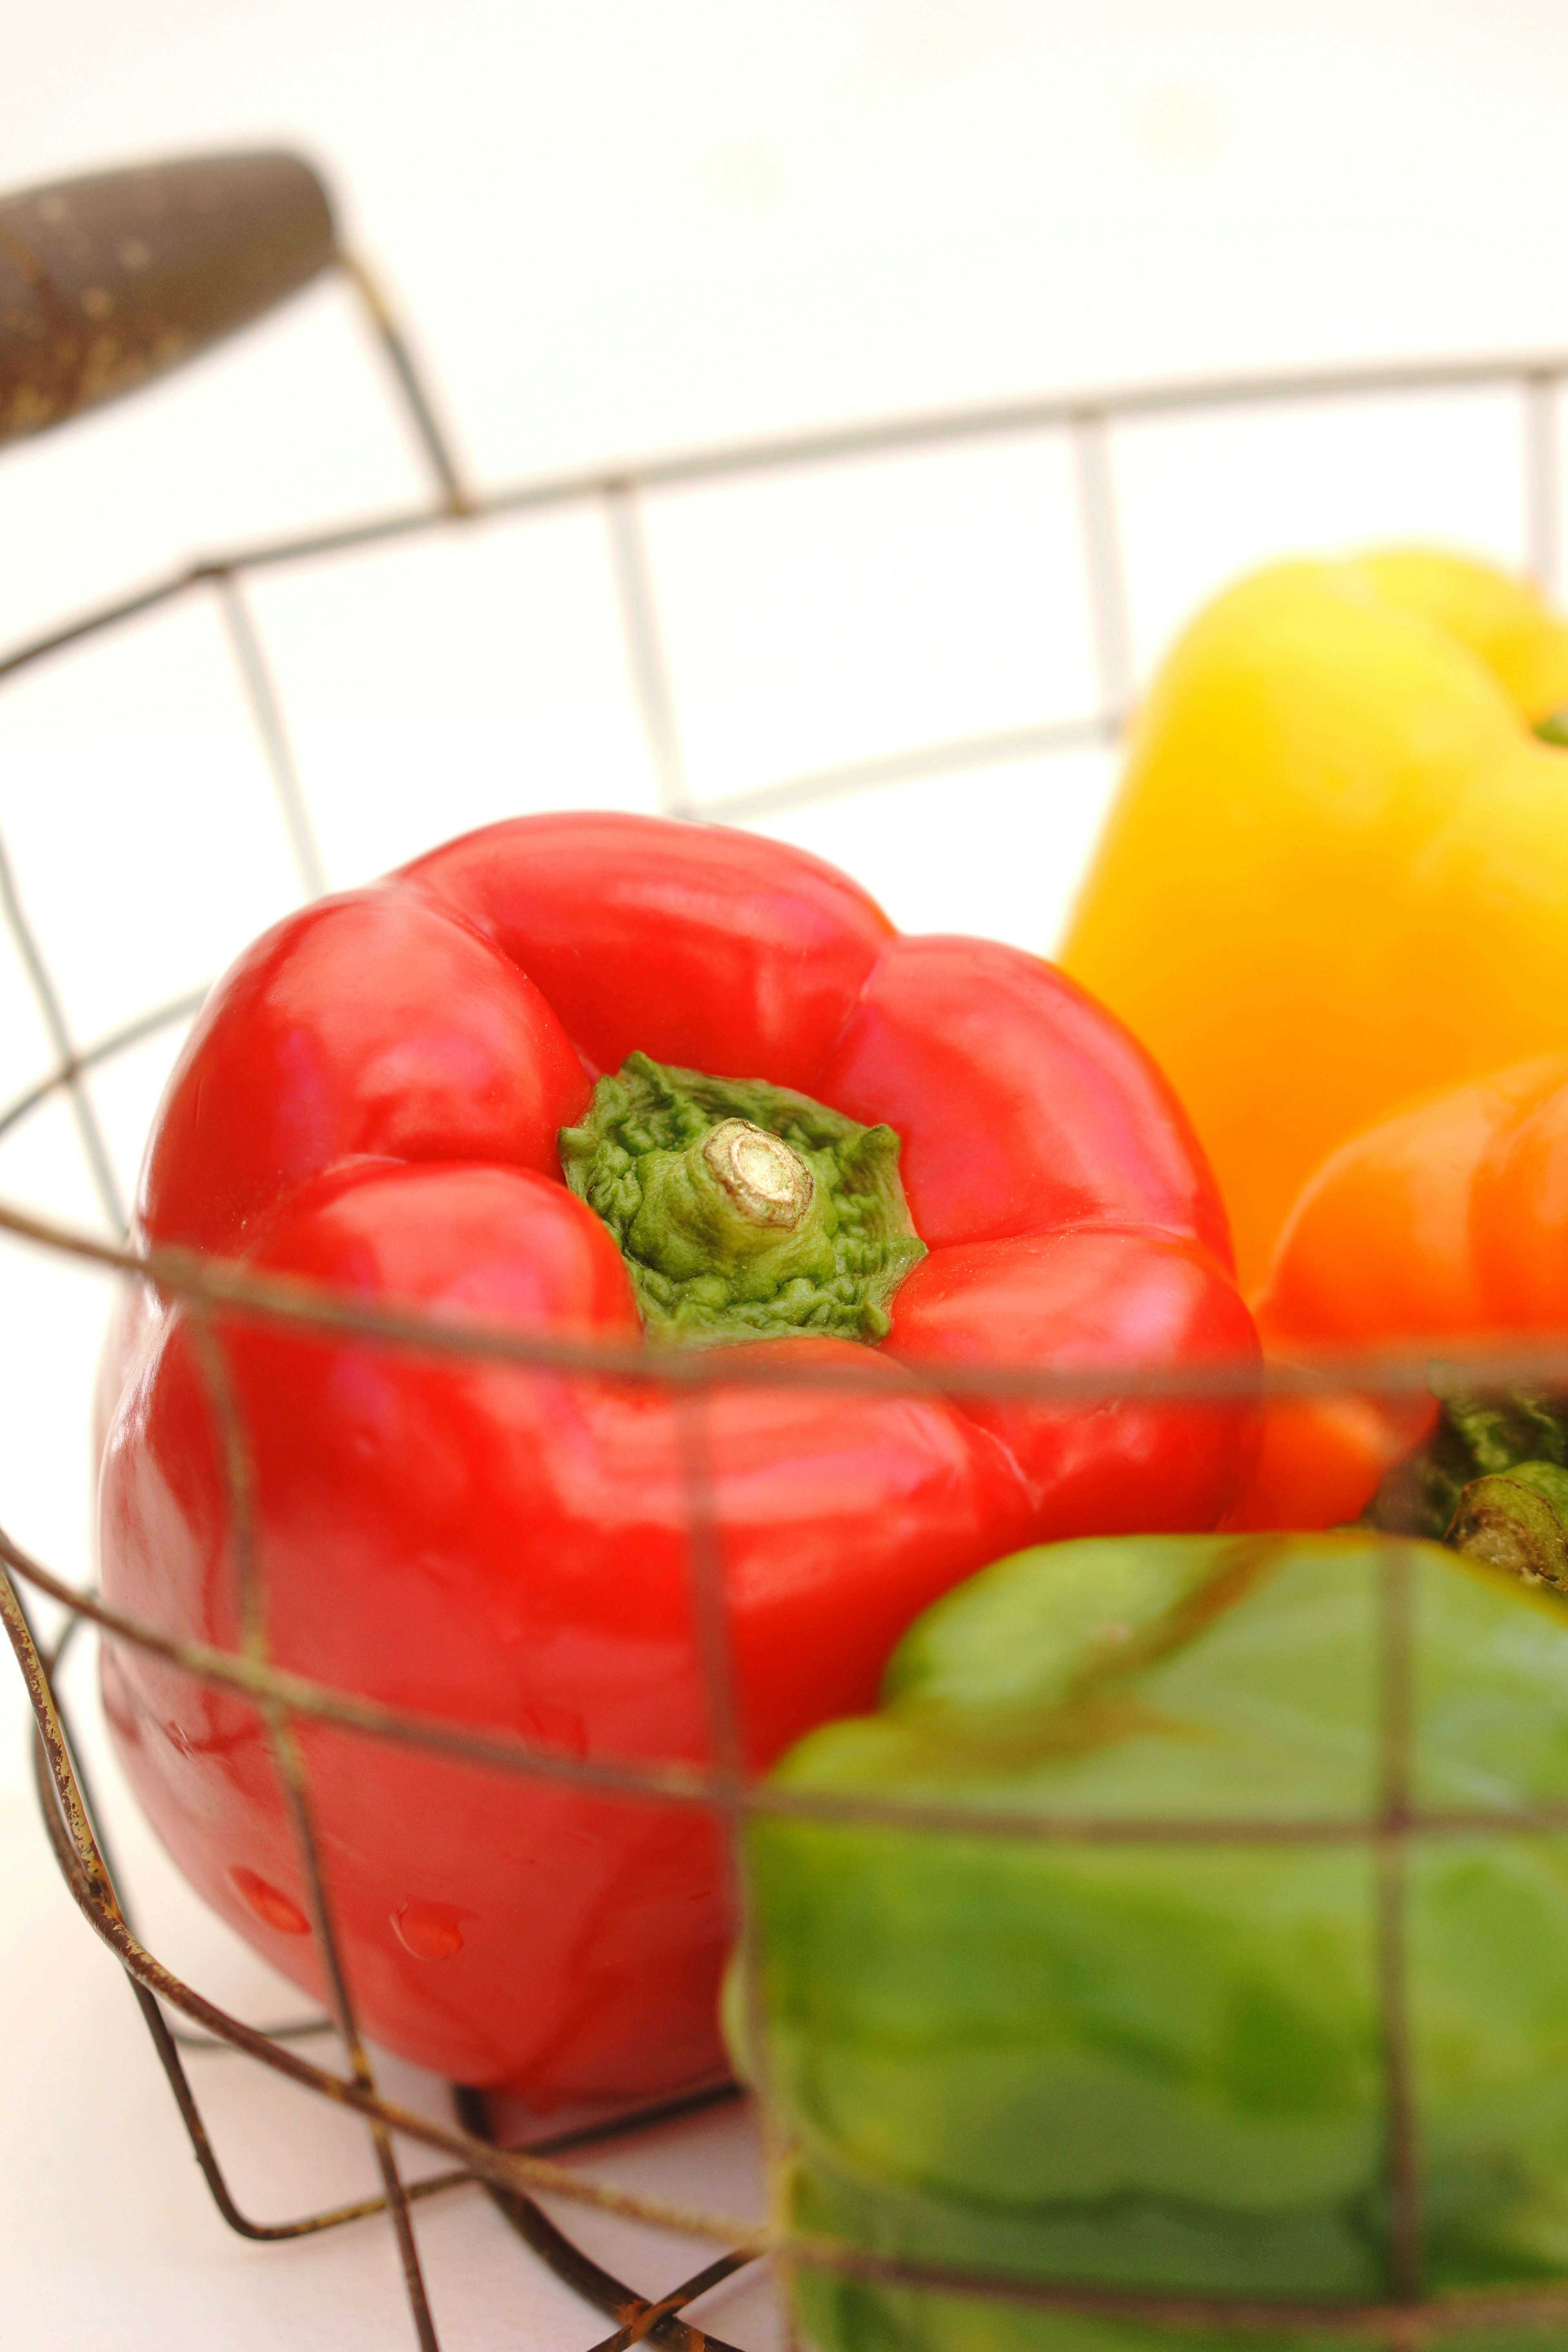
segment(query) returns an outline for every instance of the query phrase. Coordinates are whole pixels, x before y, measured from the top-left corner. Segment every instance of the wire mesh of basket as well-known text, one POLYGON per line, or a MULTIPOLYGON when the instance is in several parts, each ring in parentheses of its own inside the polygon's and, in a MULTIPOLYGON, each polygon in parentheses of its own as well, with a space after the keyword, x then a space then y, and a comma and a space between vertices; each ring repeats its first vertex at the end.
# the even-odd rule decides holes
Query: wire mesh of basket
MULTIPOLYGON (((246 1641, 229 1652, 175 1638, 110 1606, 0 1534, 0 1611, 34 1707, 38 1801, 61 1873, 85 1919, 125 1968, 211 2194, 228 2226, 250 2238, 288 2240, 384 2213, 394 2234, 416 2340, 438 2343, 413 2214, 422 2200, 468 2186, 485 2189, 529 2246, 615 2324, 599 2352, 647 2339, 689 2352, 717 2343, 679 2315, 728 2275, 763 2260, 1036 2308, 1201 2332, 1310 2332, 1406 2347, 1458 2329, 1568 2321, 1568 2280, 1486 2294, 1430 2295, 1422 2278, 1419 2147, 1404 1959, 1404 1860, 1412 1840, 1440 1829, 1563 1830, 1568 1809, 1429 1820, 1411 1796, 1411 1597, 1395 1547, 1381 1567, 1382 1789, 1372 1816, 1352 1822, 1072 1820, 817 1795, 769 1784, 745 1768, 705 1428, 716 1359, 701 1350, 655 1355, 434 1318, 181 1251, 100 1237, 0 1201, 0 1230, 21 1243, 152 1285, 187 1314, 218 1430, 246 1641), (734 2091, 728 2084, 512 2147, 498 2145, 483 2096, 459 2089, 454 2126, 399 2105, 381 2089, 349 1995, 300 1727, 322 1723, 485 1769, 716 1817, 725 1832, 752 2007, 762 2000, 747 1923, 747 1824, 781 1814, 977 1838, 1175 1845, 1366 1844, 1375 1856, 1388 2228, 1386 2294, 1371 2304, 1113 2290, 953 2269, 802 2235, 780 2196, 764 2225, 588 2178, 563 2158, 734 2091), (426 1717, 275 1666, 258 1596, 252 1465, 222 1336, 233 1318, 437 1360, 497 1363, 651 1385, 671 1397, 680 1426, 689 1563, 711 1736, 710 1763, 569 1757, 507 1732, 426 1717), (255 1707, 289 1822, 327 1997, 327 2019, 258 2032, 183 1982, 142 1943, 99 1823, 58 1683, 63 1655, 80 1629, 96 1629, 255 1707), (189 2042, 222 2044, 364 2122, 383 2192, 295 2221, 257 2221, 239 2209, 204 2121, 184 2053, 189 2042), (542 2194, 710 2242, 717 2255, 673 2292, 653 2301, 594 2262, 535 2201, 542 2194), (67 1612, 52 1643, 37 1636, 23 1596, 30 1591, 67 1612), (398 2141, 436 2152, 447 2168, 405 2180, 398 2141), (315 2063, 298 2045, 335 2030, 345 2063, 315 2063)), ((163 604, 210 596, 220 610, 304 895, 325 887, 311 815, 247 584, 273 566, 321 564, 393 541, 583 509, 604 518, 624 648, 659 806, 668 816, 746 819, 921 777, 1116 741, 1133 692, 1131 635, 1113 462, 1117 433, 1142 420, 1489 390, 1518 398, 1530 564, 1547 582, 1557 568, 1557 395, 1568 354, 1551 353, 1107 391, 780 437, 483 489, 463 480, 407 342, 366 268, 335 246, 326 200, 304 168, 276 157, 103 179, 0 205, 0 264, 16 278, 0 352, 0 422, 13 434, 55 423, 175 362, 326 268, 344 271, 361 299, 432 473, 432 496, 414 507, 205 558, 0 656, 0 681, 163 604), (1081 593, 1097 663, 1098 696, 1079 717, 923 744, 698 801, 685 770, 679 696, 664 646, 659 583, 642 520, 650 496, 888 456, 1041 436, 1066 446, 1076 488, 1081 593), (87 297, 142 276, 161 224, 181 226, 200 184, 207 244, 175 255, 145 321, 108 350, 87 297), (74 207, 88 242, 78 251, 48 247, 74 207), (251 237, 249 277, 235 295, 235 238, 251 237)), ((86 1044, 75 1036, 16 876, 0 851, 0 906, 55 1052, 54 1068, 0 1113, 0 1137, 58 1097, 69 1102, 85 1167, 111 1232, 127 1235, 127 1213, 86 1076, 192 1015, 196 996, 139 1010, 86 1044)), ((1135 1363, 1090 1374, 1012 1364, 948 1371, 931 1382, 946 1394, 1022 1395, 1061 1402, 1232 1397, 1254 1380, 1245 1366, 1160 1376, 1135 1363)), ((1274 1369, 1279 1390, 1426 1394, 1426 1357, 1274 1369)), ((1477 1383, 1549 1385, 1564 1369, 1551 1350, 1523 1350, 1475 1364, 1477 1383)), ((756 2095, 774 2173, 784 2159, 763 2074, 756 2095)), ((773 1364, 738 1377, 798 1384, 802 1372, 773 1364)), ((811 1375, 853 1391, 853 1367, 811 1375)))

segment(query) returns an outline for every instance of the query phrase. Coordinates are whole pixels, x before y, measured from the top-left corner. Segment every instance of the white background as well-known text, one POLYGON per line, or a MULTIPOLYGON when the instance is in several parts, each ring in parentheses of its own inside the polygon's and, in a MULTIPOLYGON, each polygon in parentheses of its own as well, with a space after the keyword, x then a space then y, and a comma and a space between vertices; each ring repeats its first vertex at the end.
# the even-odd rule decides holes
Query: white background
MULTIPOLYGON (((7 0, 0 74, 0 179, 10 185, 221 143, 299 145, 331 170, 346 235, 378 264, 416 330, 466 465, 485 484, 664 446, 1097 383, 1349 359, 1568 346, 1563 0, 568 0, 412 6, 407 0, 89 0, 47 11, 7 0)), ((1080 712, 1092 692, 1068 471, 1058 446, 1029 442, 659 502, 648 520, 692 781, 704 796, 936 738, 1080 712)), ((32 1805, 18 1692, 0 1678, 0 2331, 5 2344, 337 2347, 409 2342, 386 2239, 374 2224, 292 2249, 244 2247, 207 2207, 125 1988, 54 1878, 32 1805)), ((470 822, 562 803, 653 805, 593 513, 278 576, 256 599, 333 881, 354 880, 470 822)), ((34 671, 0 698, 0 826, 81 1038, 212 974, 295 888, 214 613, 195 602, 34 671)), ((419 459, 347 297, 325 285, 172 385, 0 457, 0 646, 197 551, 420 496, 419 459)), ((1131 431, 1116 453, 1140 672, 1208 588, 1264 553, 1420 534, 1522 558, 1517 413, 1493 399, 1131 431)), ((773 825, 859 871, 901 921, 1050 945, 1109 785, 1108 762, 1082 755, 860 795, 773 825)), ((0 1255, 0 1520, 58 1567, 90 1571, 86 1406, 102 1290, 5 1244, 0 1255)), ((421 2216, 446 2346, 583 2348, 602 2333, 466 2194, 421 2216)), ((369 2173, 358 2139, 225 2060, 200 2073, 244 2197, 267 2215, 358 2190, 369 2173)), ((124 1819, 154 1946, 259 2017, 290 2003, 206 1924, 124 1819)), ((0 1150, 0 1193, 93 1224, 65 1111, 51 1108, 0 1150)), ((628 2152, 619 2168, 730 2205, 740 2196, 732 2117, 679 2147, 628 2152)), ((104 1076, 97 1093, 129 1186, 165 1046, 104 1076)), ((42 1075, 50 1057, 21 979, 0 950, 0 1097, 42 1075)), ((665 2248, 626 2256, 651 2288, 700 2258, 665 2248)), ((713 2326, 758 2342, 765 2321, 732 2298, 713 2326)))

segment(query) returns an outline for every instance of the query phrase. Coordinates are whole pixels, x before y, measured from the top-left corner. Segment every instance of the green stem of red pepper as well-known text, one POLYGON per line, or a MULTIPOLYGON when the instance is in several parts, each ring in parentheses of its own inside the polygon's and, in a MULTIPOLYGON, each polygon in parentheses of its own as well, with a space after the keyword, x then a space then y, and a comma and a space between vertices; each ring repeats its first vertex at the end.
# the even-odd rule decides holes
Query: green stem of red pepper
POLYGON ((665 1066, 634 1052, 617 1075, 599 1080, 584 1124, 560 1132, 561 1158, 567 1183, 605 1222, 622 1251, 649 1336, 685 1343, 766 1339, 805 1330, 876 1342, 889 1332, 888 1304, 905 1275, 926 1253, 910 1217, 898 1171, 900 1138, 888 1125, 865 1127, 803 1095, 760 1080, 731 1080, 665 1066))

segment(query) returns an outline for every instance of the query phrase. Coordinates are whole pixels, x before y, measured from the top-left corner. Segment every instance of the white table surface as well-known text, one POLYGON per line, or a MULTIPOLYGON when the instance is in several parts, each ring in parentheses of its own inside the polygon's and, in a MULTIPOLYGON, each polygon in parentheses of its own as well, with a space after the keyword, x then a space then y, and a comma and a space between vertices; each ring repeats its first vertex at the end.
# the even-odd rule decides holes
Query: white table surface
MULTIPOLYGON (((0 157, 15 185, 136 155, 295 141, 334 166, 348 222, 415 318, 467 463, 488 482, 631 450, 1097 382, 1363 356, 1568 344, 1561 6, 1518 0, 1108 0, 923 1, 580 0, 417 9, 410 0, 86 1, 70 10, 11 10, 0 77, 0 157)), ((1036 446, 663 505, 649 520, 695 779, 701 792, 1075 703, 1088 670, 1061 453, 1036 446)), ((35 1816, 19 1687, 0 1675, 0 2343, 75 2347, 382 2347, 412 2341, 384 2227, 274 2249, 242 2244, 212 2211, 121 1976, 72 1910, 35 1816)), ((441 540, 264 585, 256 597, 334 883, 353 881, 470 822, 564 802, 652 805, 593 519, 441 540)), ((40 669, 0 698, 0 825, 83 1037, 217 970, 296 887, 211 610, 191 604, 40 669)), ((422 488, 411 444, 342 293, 328 286, 165 389, 0 457, 0 646, 200 549, 405 499, 422 488)), ((1523 549, 1512 413, 1483 400, 1408 415, 1136 432, 1117 456, 1140 671, 1210 587, 1267 553, 1395 536, 1443 537, 1517 562, 1523 549)), ((1050 944, 1105 799, 1109 762, 1091 757, 1005 768, 802 812, 772 826, 858 871, 901 922, 1050 944)), ((0 1244, 0 1521, 67 1573, 89 1570, 86 1398, 107 1297, 98 1279, 0 1244)), ((476 2193, 419 2210, 443 2345, 581 2352, 607 2329, 548 2277, 476 2193)), ((231 2057, 193 2064, 240 2193, 272 2215, 369 2185, 363 2136, 231 2057)), ((295 2001, 196 1907, 127 1810, 118 1827, 157 1949, 256 2018, 295 2001)), ((757 2192, 746 2116, 734 2109, 616 2152, 616 2174, 715 2205, 757 2192)), ((97 1216, 58 1106, 0 1145, 0 1193, 91 1226, 97 1216)), ((129 1184, 168 1044, 104 1076, 98 1096, 129 1184)), ((49 1059, 20 974, 0 947, 0 1099, 29 1084, 49 1059)), ((702 2257, 592 2218, 584 2240, 656 2288, 702 2257)), ((748 2347, 774 2340, 766 2293, 752 2280, 714 2298, 712 2325, 748 2347)))

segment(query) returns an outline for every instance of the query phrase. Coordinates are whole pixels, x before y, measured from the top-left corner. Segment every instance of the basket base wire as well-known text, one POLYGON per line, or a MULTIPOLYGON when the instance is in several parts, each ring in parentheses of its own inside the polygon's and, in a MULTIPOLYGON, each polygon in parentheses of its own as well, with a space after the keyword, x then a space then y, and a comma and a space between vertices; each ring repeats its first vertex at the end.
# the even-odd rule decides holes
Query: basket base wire
MULTIPOLYGON (((487 2181, 486 2192, 517 2233, 564 2284, 621 2325, 595 2352, 616 2352, 644 2338, 672 2352, 733 2352, 734 2348, 677 2317, 678 2309, 758 2259, 755 2252, 742 2248, 724 2254, 657 2302, 648 2301, 602 2267, 574 2242, 532 2199, 487 2181)), ((586 2145, 737 2095, 735 2085, 724 2085, 541 2144, 532 2152, 586 2145)), ((456 2085, 453 2097, 460 2122, 478 2137, 490 2137, 489 2105, 482 2092, 456 2085)))
MULTIPOLYGON (((68 1713, 55 1686, 55 1668, 80 1618, 69 1621, 61 1642, 49 1650, 39 1643, 24 1602, 7 1570, 0 1565, 0 1609, 35 1702, 34 1764, 41 1815, 56 1860, 78 1901, 96 1916, 112 1915, 130 1940, 135 1940, 100 1831, 68 1713)), ((465 2166, 398 2184, 400 2200, 409 2204, 465 2186, 481 2185, 515 2232, 563 2283, 620 2325, 605 2346, 621 2347, 646 2339, 670 2352, 735 2352, 735 2348, 679 2319, 679 2309, 760 2258, 754 2247, 728 2252, 656 2302, 596 2263, 531 2197, 465 2166)), ((122 1952, 119 1956, 168 2081, 199 2168, 217 2210, 235 2233, 253 2242, 278 2242, 310 2236, 390 2210, 394 2200, 385 2192, 283 2222, 260 2222, 244 2212, 228 2186, 182 2055, 181 2046, 221 2053, 237 2045, 215 2033, 177 2032, 168 2021, 157 1993, 136 1974, 122 1952)), ((650 2128, 742 2095, 737 2084, 722 2081, 684 2095, 543 2137, 505 2152, 550 2158, 650 2128)), ((485 2094, 467 2086, 452 2086, 458 2119, 475 2139, 497 2147, 485 2094)), ((328 2018, 291 2021, 255 2038, 297 2039, 335 2030, 328 2018)), ((439 2351, 425 2297, 422 2338, 439 2351)), ((248 2042, 253 2032, 215 2011, 214 2024, 235 2025, 248 2042)))

